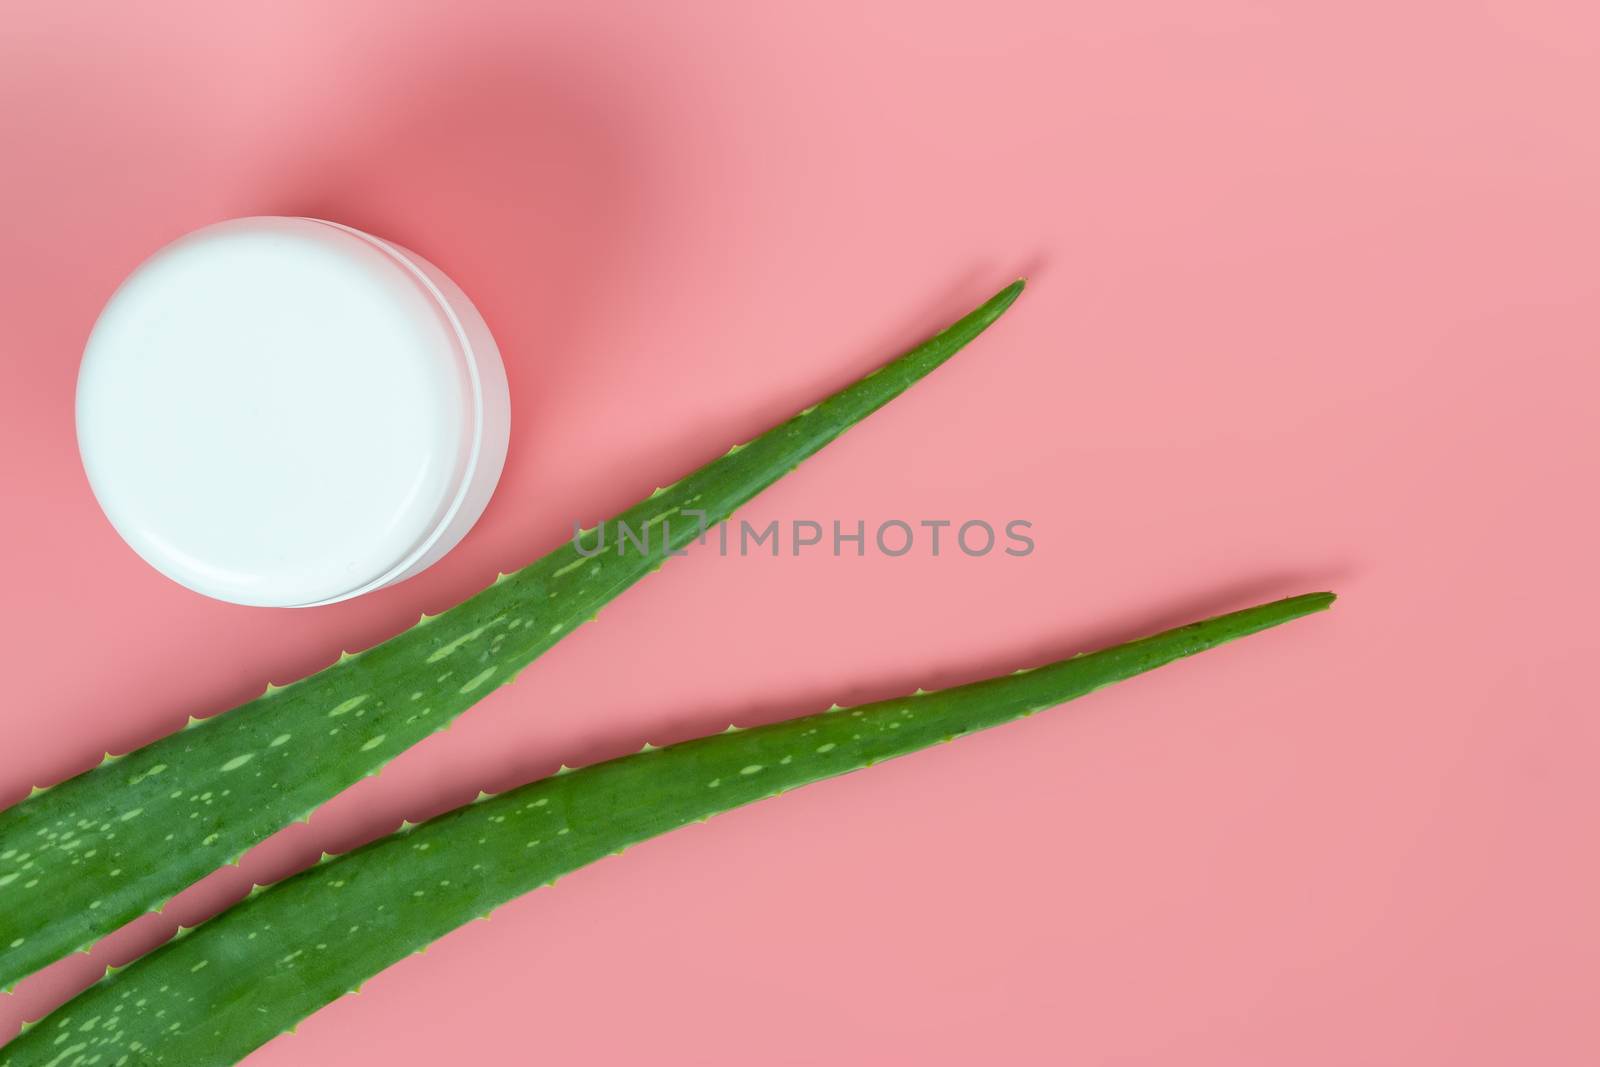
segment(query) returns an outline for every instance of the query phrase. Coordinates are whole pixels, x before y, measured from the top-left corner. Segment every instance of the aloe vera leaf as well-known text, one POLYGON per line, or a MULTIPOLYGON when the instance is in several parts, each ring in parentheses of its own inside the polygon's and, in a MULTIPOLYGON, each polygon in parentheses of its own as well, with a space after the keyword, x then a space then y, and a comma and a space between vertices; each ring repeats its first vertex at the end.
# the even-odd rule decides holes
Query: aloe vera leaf
POLYGON ((186 729, 43 791, 0 813, 0 988, 68 953, 78 950, 176 893, 384 765, 498 687, 647 573, 772 483, 952 356, 997 319, 1023 290, 1019 280, 936 336, 835 394, 623 512, 610 528, 626 524, 634 539, 613 538, 598 555, 594 533, 574 540, 436 617, 425 616, 406 632, 284 688, 269 686, 262 696, 223 715, 192 721, 186 729))
POLYGON ((562 773, 477 802, 322 863, 265 890, 107 978, 0 1050, 5 1067, 99 1063, 180 1064, 189 1067, 232 1063, 392 964, 454 929, 555 878, 638 842, 736 807, 1019 718, 1210 648, 1331 606, 1333 594, 1314 593, 1260 605, 1085 655, 963 686, 714 735, 562 773))

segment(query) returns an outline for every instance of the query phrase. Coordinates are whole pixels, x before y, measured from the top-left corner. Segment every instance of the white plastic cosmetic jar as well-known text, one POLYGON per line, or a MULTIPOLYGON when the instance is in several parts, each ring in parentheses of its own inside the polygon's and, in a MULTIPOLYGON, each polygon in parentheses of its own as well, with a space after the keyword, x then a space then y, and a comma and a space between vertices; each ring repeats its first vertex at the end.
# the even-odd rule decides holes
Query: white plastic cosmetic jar
POLYGON ((431 565, 458 543, 484 511, 504 466, 510 423, 509 396, 501 355, 480 313, 450 279, 420 255, 351 227, 310 218, 252 217, 220 222, 185 235, 147 258, 118 288, 95 323, 85 350, 77 384, 76 421, 80 453, 93 494, 116 531, 144 560, 171 579, 206 596, 239 604, 283 607, 331 604, 401 581, 431 565))

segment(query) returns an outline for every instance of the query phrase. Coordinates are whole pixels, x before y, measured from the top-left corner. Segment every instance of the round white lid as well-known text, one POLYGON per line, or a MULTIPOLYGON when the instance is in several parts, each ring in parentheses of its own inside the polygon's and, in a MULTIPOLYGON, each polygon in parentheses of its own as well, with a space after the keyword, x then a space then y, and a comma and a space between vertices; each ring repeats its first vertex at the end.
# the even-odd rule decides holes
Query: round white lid
POLYGON ((87 344, 78 384, 77 428, 82 459, 95 496, 120 535, 150 564, 184 586, 219 599, 251 605, 298 606, 343 599, 404 576, 454 517, 473 458, 481 408, 461 327, 442 296, 404 252, 351 229, 308 219, 271 217, 232 220, 191 233, 152 255, 113 294, 87 344))

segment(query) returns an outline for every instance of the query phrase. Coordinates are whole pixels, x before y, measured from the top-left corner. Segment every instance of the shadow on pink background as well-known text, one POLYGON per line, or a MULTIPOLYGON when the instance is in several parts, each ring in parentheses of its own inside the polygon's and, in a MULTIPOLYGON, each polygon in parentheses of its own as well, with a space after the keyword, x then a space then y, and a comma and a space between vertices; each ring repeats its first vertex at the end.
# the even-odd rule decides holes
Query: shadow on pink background
POLYGON ((720 558, 702 550, 651 578, 442 735, 153 915, 0 998, 0 1034, 261 882, 477 794, 636 747, 1005 670, 1270 597, 1332 586, 1344 596, 1334 612, 1139 680, 1060 711, 714 820, 601 863, 449 937, 254 1055, 251 1064, 596 1063, 1578 1065, 1600 1060, 1600 798, 1594 669, 1600 189, 1600 19, 1592 5, 1522 0, 1478 3, 874 5, 375 3, 74 5, 12 0, 0 38, 0 471, 4 484, 0 804, 380 639, 800 408, 1026 271, 1031 289, 995 332, 745 510, 749 520, 1029 519, 1038 545, 1031 557, 720 558), (183 231, 232 215, 319 214, 401 241, 448 269, 483 309, 507 357, 517 421, 506 476, 485 518, 458 551, 422 577, 351 604, 281 613, 211 603, 166 582, 124 547, 97 510, 78 467, 71 416, 76 360, 99 305, 142 256, 183 231))

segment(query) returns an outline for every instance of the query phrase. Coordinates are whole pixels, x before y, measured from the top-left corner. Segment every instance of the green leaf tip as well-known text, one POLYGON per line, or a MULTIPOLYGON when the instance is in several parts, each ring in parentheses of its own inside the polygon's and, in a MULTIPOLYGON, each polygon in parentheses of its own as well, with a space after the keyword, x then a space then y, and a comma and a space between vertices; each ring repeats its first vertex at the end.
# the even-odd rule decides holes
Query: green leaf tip
MULTIPOLYGON (((423 738, 436 733, 636 582, 698 539, 697 523, 647 535, 647 550, 588 557, 569 542, 439 615, 420 617, 416 626, 374 647, 341 655, 334 665, 219 716, 191 718, 186 729, 126 755, 116 776, 101 767, 0 812, 0 849, 34 841, 28 879, 6 880, 8 865, 0 860, 0 986, 6 986, 134 919, 371 773, 423 738), (100 829, 104 811, 137 812, 136 816, 100 829), (124 871, 113 892, 105 892, 113 869, 124 871), (140 778, 159 764, 163 774, 140 778)), ((611 520, 639 532, 667 508, 702 510, 709 528, 946 361, 996 321, 1022 288, 1014 283, 936 335, 824 400, 805 418, 794 417, 641 501, 611 520)))
POLYGON ((110 1015, 118 1004, 148 1000, 151 1007, 87 1034, 84 1054, 109 1064, 137 1046, 159 1049, 162 1061, 200 1067, 233 1063, 316 1010, 457 927, 483 917, 514 898, 644 840, 782 792, 859 770, 961 736, 1007 723, 1165 665, 1330 607, 1333 595, 1319 592, 1252 607, 1030 670, 930 693, 910 707, 904 697, 859 706, 847 715, 825 712, 732 733, 724 732, 552 776, 436 817, 414 828, 309 868, 210 920, 180 941, 170 942, 93 987, 5 1049, 5 1067, 43 1067, 59 1055, 64 1033, 76 1042, 79 1019, 110 1015))

